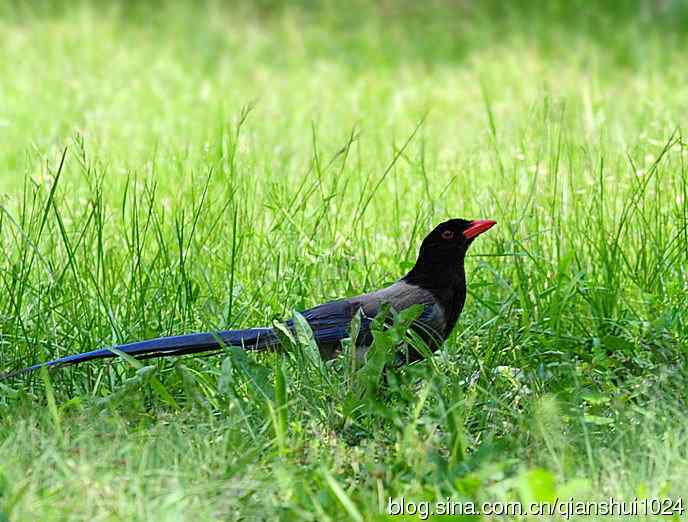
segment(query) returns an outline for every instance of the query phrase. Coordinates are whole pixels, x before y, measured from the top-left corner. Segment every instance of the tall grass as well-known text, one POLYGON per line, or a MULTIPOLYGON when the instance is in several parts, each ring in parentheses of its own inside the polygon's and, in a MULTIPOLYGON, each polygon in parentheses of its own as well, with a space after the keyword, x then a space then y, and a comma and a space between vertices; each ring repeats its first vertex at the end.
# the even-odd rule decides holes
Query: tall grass
POLYGON ((677 1, 593 9, 582 3, 515 4, 433 3, 425 9, 393 2, 344 10, 336 4, 296 5, 196 3, 46 3, 39 9, 10 1, 0 9, 0 247, 0 370, 8 370, 95 347, 168 334, 269 324, 322 301, 378 288, 408 271, 425 231, 447 217, 494 218, 500 224, 473 245, 467 263, 470 297, 454 334, 432 359, 383 373, 389 347, 406 329, 403 316, 391 332, 379 332, 367 363, 360 365, 348 349, 331 364, 318 361, 307 329, 300 329, 285 354, 254 355, 232 350, 215 357, 142 362, 97 362, 0 383, 0 516, 11 520, 94 519, 385 519, 388 499, 524 500, 672 497, 684 496, 688 467, 685 418, 688 263, 688 155, 684 135, 685 8, 677 1))

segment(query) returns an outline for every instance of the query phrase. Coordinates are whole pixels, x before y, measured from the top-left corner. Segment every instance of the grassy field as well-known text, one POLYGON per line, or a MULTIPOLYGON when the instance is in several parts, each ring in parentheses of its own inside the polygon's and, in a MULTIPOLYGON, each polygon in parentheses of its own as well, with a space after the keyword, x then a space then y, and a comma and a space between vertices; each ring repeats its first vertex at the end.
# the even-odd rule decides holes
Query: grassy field
MULTIPOLYGON (((688 112, 688 5, 679 1, 498 3, 449 0, 417 4, 404 2, 291 4, 198 2, 70 2, 2 3, 0 16, 0 372, 109 344, 184 332, 263 325, 328 299, 376 289, 406 273, 427 230, 447 217, 492 218, 499 224, 476 242, 467 261, 469 297, 455 332, 434 358, 389 373, 382 382, 371 367, 353 368, 345 357, 321 366, 299 356, 308 346, 293 346, 295 356, 226 354, 149 363, 97 362, 0 382, 0 520, 404 520, 387 514, 389 500, 532 501, 672 498, 688 495, 688 146, 682 134, 688 112)), ((500 517, 456 516, 450 520, 492 520, 500 517)))

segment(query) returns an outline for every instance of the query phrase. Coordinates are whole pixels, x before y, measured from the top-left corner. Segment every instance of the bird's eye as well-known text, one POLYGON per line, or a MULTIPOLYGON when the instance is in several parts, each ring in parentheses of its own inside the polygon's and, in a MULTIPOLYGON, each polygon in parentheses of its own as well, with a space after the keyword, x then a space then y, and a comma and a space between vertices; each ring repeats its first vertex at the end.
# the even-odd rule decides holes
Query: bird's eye
POLYGON ((450 230, 444 230, 441 235, 443 239, 448 240, 450 240, 454 238, 454 232, 450 230))

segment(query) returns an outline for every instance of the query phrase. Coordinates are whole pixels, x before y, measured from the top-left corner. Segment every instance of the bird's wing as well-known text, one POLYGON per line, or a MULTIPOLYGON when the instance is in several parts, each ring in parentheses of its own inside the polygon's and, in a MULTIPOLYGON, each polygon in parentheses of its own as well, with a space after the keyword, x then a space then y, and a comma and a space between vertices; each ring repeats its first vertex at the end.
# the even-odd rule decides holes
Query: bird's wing
MULTIPOLYGON (((313 332, 315 340, 318 344, 325 344, 338 342, 349 336, 349 331, 355 308, 350 300, 337 300, 322 304, 302 312, 301 315, 305 318, 313 332)), ((293 326, 293 318, 286 322, 291 329, 293 326)))
MULTIPOLYGON (((351 323, 356 312, 361 311, 361 320, 358 343, 369 344, 372 340, 370 333, 370 324, 386 302, 398 312, 416 304, 424 305, 424 310, 414 324, 415 329, 424 337, 441 341, 446 327, 444 312, 433 296, 428 291, 404 282, 398 282, 381 290, 349 299, 332 301, 304 311, 301 314, 309 324, 318 344, 336 343, 349 336, 351 323)), ((293 328, 293 320, 289 320, 286 325, 293 328)))

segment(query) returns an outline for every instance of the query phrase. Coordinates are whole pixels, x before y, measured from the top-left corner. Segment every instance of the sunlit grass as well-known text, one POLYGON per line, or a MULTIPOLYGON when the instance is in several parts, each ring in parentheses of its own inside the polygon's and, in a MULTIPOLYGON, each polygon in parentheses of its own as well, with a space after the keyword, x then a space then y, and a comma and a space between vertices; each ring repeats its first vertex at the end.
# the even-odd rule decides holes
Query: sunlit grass
POLYGON ((358 6, 345 12, 333 3, 308 9, 270 5, 172 4, 155 8, 113 3, 61 5, 58 1, 38 11, 11 3, 0 9, 0 248, 0 371, 103 345, 183 332, 262 325, 331 298, 372 290, 404 275, 426 230, 446 217, 495 218, 499 224, 475 244, 467 261, 470 297, 455 333, 433 359, 377 378, 384 356, 357 370, 346 355, 326 368, 312 363, 305 346, 292 357, 227 355, 156 362, 137 370, 124 363, 93 363, 0 384, 0 520, 96 519, 345 519, 382 517, 388 498, 491 500, 672 496, 687 493, 685 370, 688 280, 688 153, 682 131, 686 111, 684 10, 679 3, 647 4, 621 12, 601 9, 575 20, 565 3, 536 8, 434 4, 426 9, 358 6))

